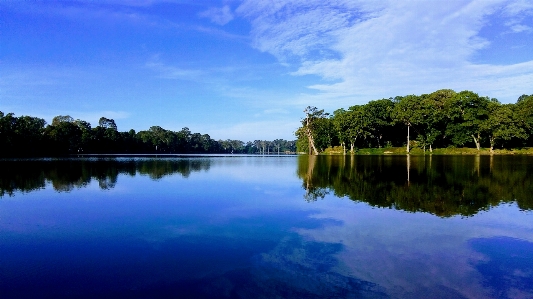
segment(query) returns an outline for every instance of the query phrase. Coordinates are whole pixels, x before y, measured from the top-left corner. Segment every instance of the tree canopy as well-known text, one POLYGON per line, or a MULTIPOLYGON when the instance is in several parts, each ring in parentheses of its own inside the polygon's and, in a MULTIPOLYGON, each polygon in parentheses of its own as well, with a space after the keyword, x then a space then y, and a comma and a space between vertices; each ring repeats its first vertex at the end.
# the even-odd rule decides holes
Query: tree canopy
POLYGON ((44 119, 28 116, 17 117, 12 113, 5 114, 0 111, 0 157, 27 156, 53 156, 73 154, 168 154, 191 153, 223 153, 246 154, 279 154, 289 152, 293 154, 296 150, 296 142, 280 139, 271 141, 265 140, 260 140, 245 142, 238 140, 214 140, 208 134, 194 133, 186 127, 178 131, 167 130, 159 126, 153 126, 146 130, 136 132, 132 130, 123 132, 119 131, 114 120, 103 117, 99 118, 98 126, 92 127, 89 122, 62 115, 54 117, 51 124, 47 125, 44 119))
POLYGON ((429 94, 400 96, 370 101, 366 104, 353 106, 346 110, 342 108, 335 110, 332 116, 315 107, 308 107, 305 111, 305 117, 302 121, 302 125, 296 132, 298 151, 317 154, 328 147, 341 146, 346 154, 348 145, 353 154, 358 148, 377 147, 405 147, 407 153, 414 147, 431 151, 437 147, 474 147, 479 150, 484 146, 492 151, 496 148, 511 148, 533 146, 533 95, 521 95, 515 104, 501 104, 497 99, 481 96, 472 91, 455 92, 449 89, 442 89, 429 94))

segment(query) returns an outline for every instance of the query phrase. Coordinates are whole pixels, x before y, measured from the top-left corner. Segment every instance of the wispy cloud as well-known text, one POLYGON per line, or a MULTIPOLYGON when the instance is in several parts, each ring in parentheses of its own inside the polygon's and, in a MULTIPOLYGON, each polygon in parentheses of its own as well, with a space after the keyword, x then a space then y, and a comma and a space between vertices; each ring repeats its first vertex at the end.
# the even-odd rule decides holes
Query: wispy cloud
POLYGON ((526 32, 531 32, 533 29, 531 26, 524 25, 520 24, 514 24, 509 26, 511 27, 510 28, 513 32, 518 33, 528 31, 526 32))
POLYGON ((515 16, 531 15, 533 12, 533 2, 532 2, 528 0, 516 0, 514 1, 510 1, 504 8, 504 13, 508 16, 515 16))
POLYGON ((234 19, 233 13, 231 11, 231 7, 230 9, 229 5, 226 5, 220 8, 216 7, 212 7, 204 11, 199 13, 199 16, 202 17, 212 20, 210 21, 219 25, 224 25, 228 23, 232 20, 234 19))
POLYGON ((267 116, 271 117, 273 115, 285 115, 290 114, 290 111, 286 109, 280 108, 275 108, 271 109, 268 109, 264 110, 259 113, 254 114, 254 117, 257 118, 261 118, 267 116))
POLYGON ((491 40, 479 36, 479 32, 487 23, 492 14, 505 10, 508 18, 514 18, 513 29, 518 32, 528 30, 528 26, 521 23, 517 17, 531 10, 526 2, 520 5, 510 1, 452 1, 445 2, 423 1, 386 1, 369 3, 354 1, 296 1, 267 3, 247 0, 236 10, 240 15, 249 19, 252 25, 253 45, 260 50, 273 54, 281 61, 294 67, 293 75, 318 75, 325 81, 308 87, 319 92, 311 96, 324 101, 335 101, 335 104, 361 102, 379 98, 405 94, 429 92, 442 88, 469 89, 491 96, 500 96, 509 101, 515 100, 517 95, 531 90, 530 82, 533 77, 533 68, 529 62, 513 65, 477 65, 472 62, 473 55, 490 46, 491 40), (505 89, 498 83, 502 79, 510 84, 505 89))

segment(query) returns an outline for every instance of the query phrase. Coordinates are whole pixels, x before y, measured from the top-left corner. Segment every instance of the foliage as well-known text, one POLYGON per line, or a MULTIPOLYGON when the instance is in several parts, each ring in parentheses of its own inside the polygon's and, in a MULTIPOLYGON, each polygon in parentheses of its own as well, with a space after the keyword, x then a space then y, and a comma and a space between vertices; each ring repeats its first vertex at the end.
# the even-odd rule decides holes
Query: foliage
POLYGON ((331 132, 333 131, 333 125, 330 119, 328 118, 329 114, 324 112, 324 110, 320 110, 315 107, 308 106, 304 111, 306 117, 302 121, 302 130, 299 131, 298 136, 308 139, 309 153, 317 154, 322 151, 330 145, 332 140, 331 132))
POLYGON ((363 129, 366 125, 366 129, 364 132, 362 129, 359 135, 368 135, 372 137, 372 139, 376 141, 378 149, 383 146, 382 141, 384 136, 389 133, 394 123, 392 117, 392 113, 394 108, 394 104, 392 99, 380 99, 382 100, 369 101, 366 105, 362 106, 362 113, 366 121, 363 126, 359 126, 363 129))
POLYGON ((525 127, 521 127, 514 114, 513 107, 510 105, 502 105, 499 103, 494 101, 489 104, 488 110, 489 112, 489 118, 482 124, 482 128, 488 136, 490 144, 490 150, 492 151, 497 143, 504 144, 505 141, 509 141, 513 138, 522 139, 524 140, 528 138, 528 135, 525 127))
POLYGON ((0 157, 27 156, 56 156, 72 154, 119 154, 123 153, 134 154, 143 154, 202 153, 268 154, 294 153, 296 149, 296 142, 278 139, 272 141, 260 140, 245 143, 239 140, 214 140, 207 134, 193 133, 186 127, 177 132, 165 129, 159 126, 153 126, 146 130, 136 132, 132 130, 124 132, 119 132, 115 121, 104 117, 100 118, 98 126, 92 128, 90 123, 79 119, 75 120, 70 116, 58 116, 54 117, 51 125, 46 126, 46 122, 42 119, 28 116, 15 117, 12 113, 5 114, 0 111, 0 157))
MULTIPOLYGON (((311 141, 315 142, 317 151, 324 153, 327 148, 342 147, 342 154, 349 152, 353 154, 367 148, 398 147, 405 146, 407 152, 416 151, 433 151, 437 148, 462 147, 475 147, 478 153, 485 147, 495 151, 495 146, 505 149, 533 146, 533 95, 521 95, 516 104, 500 104, 498 100, 480 96, 472 91, 455 92, 449 89, 441 89, 429 94, 400 96, 392 98, 371 101, 364 105, 355 105, 346 110, 342 108, 336 110, 327 122, 324 111, 314 107, 307 107, 306 118, 302 120, 302 126, 296 132, 298 152, 311 152, 306 149, 312 146, 311 141), (309 138, 309 127, 312 133, 312 139, 309 138)), ((339 152, 328 149, 328 153, 339 152)))

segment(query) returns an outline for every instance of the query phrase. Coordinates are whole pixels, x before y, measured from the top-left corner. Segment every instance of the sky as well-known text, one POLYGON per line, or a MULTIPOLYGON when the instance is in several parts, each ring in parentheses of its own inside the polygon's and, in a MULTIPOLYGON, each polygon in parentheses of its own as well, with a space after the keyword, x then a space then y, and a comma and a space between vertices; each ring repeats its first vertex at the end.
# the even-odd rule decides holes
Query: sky
POLYGON ((441 89, 470 90, 505 103, 515 103, 520 94, 533 94, 533 0, 488 0, 378 1, 340 0, 221 0, 217 1, 179 0, 21 1, 1 0, 0 5, 0 111, 43 118, 50 124, 54 116, 65 115, 88 121, 95 127, 102 116, 115 120, 119 131, 147 130, 153 125, 177 132, 186 126, 194 133, 208 134, 214 139, 236 139, 244 141, 284 139, 292 140, 308 105, 330 112, 379 99, 412 94, 420 95, 441 89))

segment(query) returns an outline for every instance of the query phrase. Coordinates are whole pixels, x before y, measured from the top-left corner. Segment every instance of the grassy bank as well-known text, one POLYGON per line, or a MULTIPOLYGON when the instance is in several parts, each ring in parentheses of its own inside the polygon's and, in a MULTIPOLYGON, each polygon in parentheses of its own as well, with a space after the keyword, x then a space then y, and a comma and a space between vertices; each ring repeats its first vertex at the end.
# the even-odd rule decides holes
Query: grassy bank
MULTIPOLYGON (((505 149, 496 149, 491 153, 490 149, 482 148, 479 151, 474 148, 441 148, 435 149, 431 152, 428 150, 425 151, 420 148, 413 148, 410 152, 411 155, 430 155, 428 154, 437 155, 513 155, 533 155, 533 148, 505 149)), ((355 155, 406 155, 406 147, 392 147, 390 148, 364 148, 355 150, 355 155)), ((328 148, 321 154, 326 155, 343 155, 343 148, 339 146, 331 148, 328 148)), ((348 150, 346 154, 350 154, 348 150)))

